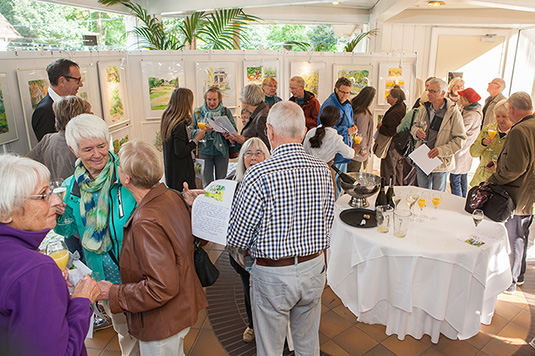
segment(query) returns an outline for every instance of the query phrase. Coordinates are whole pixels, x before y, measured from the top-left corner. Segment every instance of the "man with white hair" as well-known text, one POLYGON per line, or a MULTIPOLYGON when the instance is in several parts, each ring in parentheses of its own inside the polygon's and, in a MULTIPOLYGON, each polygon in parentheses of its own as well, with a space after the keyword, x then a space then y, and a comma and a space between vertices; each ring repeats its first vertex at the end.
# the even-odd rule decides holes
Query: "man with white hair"
POLYGON ((514 216, 505 223, 511 248, 510 256, 513 281, 507 292, 513 294, 516 290, 516 286, 523 284, 526 267, 526 255, 529 232, 535 210, 535 119, 533 115, 533 105, 531 97, 526 92, 516 92, 506 101, 509 105, 509 117, 513 125, 508 134, 507 139, 502 149, 497 163, 496 172, 488 179, 489 183, 497 184, 501 186, 508 192, 516 206, 514 216))
POLYGON ((506 86, 505 81, 501 78, 494 78, 488 85, 487 92, 491 95, 485 100, 485 104, 483 108, 483 120, 481 128, 482 128, 492 123, 496 122, 494 110, 495 105, 502 100, 507 99, 502 93, 506 86))
POLYGON ((251 294, 255 335, 258 355, 282 355, 287 327, 289 321, 296 354, 314 356, 320 353, 318 332, 321 312, 321 297, 325 281, 325 266, 323 252, 329 245, 329 233, 334 216, 334 194, 330 171, 324 162, 305 153, 301 143, 306 131, 304 113, 297 104, 283 101, 276 104, 270 110, 266 124, 269 139, 273 150, 270 158, 249 168, 244 177, 232 205, 228 237, 229 245, 243 249, 250 248, 251 254, 256 260, 251 272, 251 294))
POLYGON ((423 107, 419 110, 410 134, 417 140, 416 147, 426 144, 430 149, 427 156, 432 159, 437 157, 443 162, 428 175, 417 166, 417 182, 419 187, 436 190, 445 191, 446 187, 448 172, 452 170, 454 165, 453 157, 461 148, 467 137, 462 117, 454 102, 449 99, 445 98, 447 85, 442 79, 435 78, 430 81, 427 91, 429 101, 424 103, 423 107))

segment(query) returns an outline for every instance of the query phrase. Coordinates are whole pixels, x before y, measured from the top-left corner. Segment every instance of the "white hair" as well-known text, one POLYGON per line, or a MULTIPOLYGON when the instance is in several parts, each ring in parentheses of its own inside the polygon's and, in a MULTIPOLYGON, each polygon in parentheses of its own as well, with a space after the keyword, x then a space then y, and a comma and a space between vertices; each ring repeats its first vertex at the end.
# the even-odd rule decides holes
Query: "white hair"
POLYGON ((429 85, 434 84, 438 84, 440 92, 446 92, 448 87, 448 84, 443 80, 439 78, 435 78, 431 80, 430 79, 429 85))
POLYGON ((47 182, 50 178, 50 173, 46 166, 38 162, 31 159, 10 154, 0 154, 0 190, 0 218, 5 219, 10 218, 14 210, 22 207, 28 195, 32 195, 42 180, 47 182))
POLYGON ((531 97, 525 92, 514 92, 507 100, 507 101, 511 107, 512 106, 515 110, 526 111, 531 113, 533 110, 533 105, 531 97))
POLYGON ((274 105, 270 110, 267 118, 267 122, 272 128, 275 134, 284 137, 289 137, 293 139, 302 139, 306 131, 305 119, 304 112, 298 104, 290 101, 281 101, 274 105))
POLYGON ((256 106, 265 101, 265 95, 262 89, 258 85, 252 84, 248 84, 241 90, 240 95, 240 100, 244 103, 249 105, 256 106))
POLYGON ((261 150, 264 154, 264 159, 268 159, 270 156, 269 150, 265 144, 262 140, 256 137, 251 137, 243 144, 240 150, 234 180, 241 181, 247 169, 244 162, 244 156, 246 152, 250 149, 254 149, 261 150))
POLYGON ((97 116, 90 114, 81 114, 70 120, 65 129, 65 136, 67 144, 73 150, 76 155, 78 155, 79 141, 83 139, 101 139, 108 143, 109 139, 109 130, 105 121, 97 116))

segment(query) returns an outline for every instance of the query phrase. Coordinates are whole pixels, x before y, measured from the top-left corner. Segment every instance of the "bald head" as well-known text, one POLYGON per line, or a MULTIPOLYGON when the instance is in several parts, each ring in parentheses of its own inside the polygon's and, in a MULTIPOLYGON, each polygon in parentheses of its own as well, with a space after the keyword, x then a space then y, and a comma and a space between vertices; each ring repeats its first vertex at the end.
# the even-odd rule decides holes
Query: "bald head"
POLYGON ((487 90, 492 98, 499 94, 505 89, 506 85, 505 81, 501 78, 495 78, 490 82, 489 82, 487 90))

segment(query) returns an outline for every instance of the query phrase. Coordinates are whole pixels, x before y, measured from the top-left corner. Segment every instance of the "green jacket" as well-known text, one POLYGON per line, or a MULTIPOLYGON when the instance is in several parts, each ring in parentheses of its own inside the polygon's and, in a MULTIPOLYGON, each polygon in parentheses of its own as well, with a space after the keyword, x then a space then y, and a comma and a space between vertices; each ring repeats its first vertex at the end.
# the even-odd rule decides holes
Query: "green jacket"
MULTIPOLYGON (((415 108, 408 111, 396 129, 397 133, 404 131, 412 132, 411 131, 411 121, 413 121, 414 126, 413 115, 415 120, 418 113, 419 108, 415 108)), ((416 141, 413 137, 413 142, 415 145, 416 141)))
POLYGON ((470 148, 470 155, 475 158, 480 157, 480 163, 469 186, 474 187, 487 180, 494 172, 489 170, 486 167, 489 162, 493 160, 496 165, 498 157, 507 138, 507 135, 502 138, 501 139, 498 132, 490 145, 486 146, 482 144, 483 139, 489 137, 488 131, 491 129, 497 130, 497 123, 495 122, 491 124, 483 127, 475 141, 470 148))
MULTIPOLYGON (((115 163, 114 180, 109 191, 109 220, 110 226, 109 231, 112 242, 112 251, 118 262, 122 246, 123 238, 123 227, 129 219, 136 207, 136 201, 130 192, 121 184, 116 174, 117 166, 115 163)), ((66 203, 65 212, 58 220, 58 224, 54 230, 58 234, 68 237, 75 235, 79 238, 83 236, 84 226, 80 212, 80 189, 73 175, 64 180, 63 186, 67 186, 67 191, 64 198, 64 202, 66 203), (67 225, 62 225, 67 217, 75 222, 67 225)), ((88 267, 94 271, 99 273, 103 280, 108 280, 113 283, 120 283, 120 279, 114 278, 110 271, 114 271, 113 276, 119 276, 118 267, 107 254, 99 254, 89 251, 84 248, 84 254, 88 267), (106 264, 106 269, 107 273, 105 273, 104 264, 106 264)), ((115 160, 118 159, 112 154, 115 160)))
MULTIPOLYGON (((222 134, 214 131, 211 131, 206 133, 204 138, 205 142, 199 142, 198 151, 200 155, 218 156, 222 155, 227 157, 229 153, 229 144, 222 134)), ((215 116, 226 116, 234 127, 236 130, 236 125, 231 111, 229 110, 221 104, 214 110, 209 109, 205 103, 201 107, 197 108, 194 112, 192 126, 193 127, 192 136, 193 137, 199 132, 199 128, 197 124, 197 121, 208 112, 215 116)))

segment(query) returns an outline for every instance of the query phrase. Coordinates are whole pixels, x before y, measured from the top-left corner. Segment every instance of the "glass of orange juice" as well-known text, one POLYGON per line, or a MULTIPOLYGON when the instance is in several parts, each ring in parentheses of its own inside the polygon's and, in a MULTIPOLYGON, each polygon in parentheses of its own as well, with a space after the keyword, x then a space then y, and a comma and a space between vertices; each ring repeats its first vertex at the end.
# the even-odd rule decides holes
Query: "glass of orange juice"
POLYGON ((354 138, 354 142, 357 144, 360 144, 362 140, 362 137, 360 135, 356 135, 354 138))
POLYGON ((47 249, 46 251, 47 255, 54 259, 54 260, 62 272, 66 267, 69 257, 69 252, 64 242, 60 241, 53 241, 47 245, 47 249))
POLYGON ((493 129, 489 129, 488 131, 489 137, 493 139, 497 133, 497 130, 493 129))

